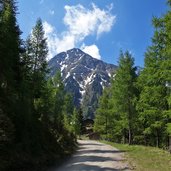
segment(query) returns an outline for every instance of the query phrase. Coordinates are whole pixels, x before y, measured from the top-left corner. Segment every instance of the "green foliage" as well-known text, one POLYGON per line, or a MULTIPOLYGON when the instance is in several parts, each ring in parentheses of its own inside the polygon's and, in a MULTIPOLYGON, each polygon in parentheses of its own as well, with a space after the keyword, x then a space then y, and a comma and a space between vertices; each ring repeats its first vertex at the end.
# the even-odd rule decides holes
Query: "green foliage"
POLYGON ((170 137, 171 135, 171 123, 168 123, 167 126, 167 132, 169 135, 170 137))
POLYGON ((72 132, 71 124, 71 120, 74 109, 73 98, 71 94, 67 93, 66 94, 64 98, 63 112, 64 118, 64 127, 71 132, 72 132))
POLYGON ((40 19, 38 19, 35 26, 26 42, 21 47, 20 32, 16 19, 17 8, 16 8, 14 0, 2 0, 0 4, 0 66, 1 70, 0 75, 0 162, 0 170, 43 170, 40 166, 44 167, 44 166, 60 160, 66 155, 72 152, 75 146, 75 136, 64 127, 63 115, 65 112, 70 116, 72 112, 70 101, 67 97, 60 76, 59 72, 54 79, 47 81, 47 75, 48 71, 46 58, 48 52, 46 40, 43 29, 42 23, 40 19), (64 104, 66 105, 64 110, 64 104))
POLYGON ((38 19, 35 26, 32 31, 31 35, 28 38, 26 42, 26 52, 23 58, 24 61, 23 62, 27 64, 26 66, 30 75, 30 79, 31 79, 30 83, 32 87, 32 94, 35 99, 40 97, 41 95, 41 91, 43 90, 44 86, 46 83, 46 75, 48 72, 47 66, 47 62, 46 60, 48 51, 47 46, 46 38, 44 38, 44 34, 43 27, 41 19, 38 19))
POLYGON ((126 51, 124 55, 121 51, 121 53, 119 63, 119 67, 116 73, 116 75, 113 82, 113 86, 112 91, 113 95, 112 95, 114 106, 114 115, 118 115, 118 117, 116 120, 118 124, 119 127, 122 128, 122 137, 125 142, 127 138, 130 145, 131 144, 133 140, 133 135, 135 131, 135 125, 137 114, 135 107, 136 109, 136 102, 138 94, 138 92, 136 86, 136 80, 137 76, 136 73, 136 69, 134 66, 134 60, 130 53, 126 51))
POLYGON ((104 90, 103 95, 100 101, 96 116, 94 130, 102 134, 106 134, 106 138, 112 140, 116 140, 114 141, 120 142, 122 141, 122 137, 124 142, 128 139, 128 141, 131 145, 133 139, 134 129, 134 122, 135 124, 137 114, 135 109, 138 92, 136 86, 135 87, 137 75, 136 74, 136 69, 134 66, 134 60, 129 52, 126 52, 124 55, 121 51, 119 62, 119 66, 116 73, 115 77, 113 78, 111 88, 109 89, 104 90))
POLYGON ((59 72, 57 72, 53 79, 53 83, 55 90, 55 100, 54 115, 54 126, 58 128, 58 130, 62 131, 63 127, 64 127, 63 122, 64 121, 63 110, 64 103, 65 93, 64 88, 61 77, 61 73, 59 72))
POLYGON ((168 138, 171 134, 171 125, 170 127, 171 119, 171 43, 171 22, 170 1, 168 1, 169 9, 166 14, 159 18, 153 17, 153 25, 155 29, 151 46, 148 47, 145 56, 145 62, 144 69, 139 72, 138 77, 134 66, 134 61, 130 54, 127 51, 124 55, 121 51, 119 62, 119 66, 116 75, 112 81, 108 96, 104 92, 99 104, 95 121, 95 125, 94 129, 104 136, 106 130, 108 130, 110 140, 117 142, 126 142, 140 144, 150 145, 164 148, 168 147, 168 138), (104 118, 110 118, 110 124, 108 121, 108 128, 106 125, 108 119, 104 118))
POLYGON ((148 49, 145 55, 145 67, 143 71, 142 71, 138 80, 138 84, 141 91, 140 98, 138 104, 139 115, 139 119, 141 123, 142 129, 144 135, 145 143, 150 145, 163 146, 163 144, 166 144, 167 137, 166 136, 166 125, 170 120, 169 107, 170 109, 170 86, 169 84, 171 80, 170 73, 171 49, 170 42, 171 38, 170 34, 171 18, 171 13, 169 12, 161 18, 153 18, 153 24, 155 28, 154 35, 152 39, 152 45, 148 49))
POLYGON ((94 131, 100 133, 102 135, 106 135, 105 138, 108 139, 110 135, 109 136, 109 132, 112 130, 109 127, 110 124, 111 126, 112 117, 111 119, 110 113, 111 107, 109 103, 110 95, 110 90, 112 89, 106 88, 105 88, 99 102, 99 108, 97 109, 96 114, 94 126, 94 131))
POLYGON ((82 118, 82 113, 78 110, 74 109, 74 110, 71 120, 71 125, 73 133, 77 136, 80 136, 81 134, 82 120, 83 116, 82 118))
MULTIPOLYGON (((20 31, 16 21, 16 4, 14 0, 8 1, 9 0, 4 0, 2 1, 1 2, 0 23, 0 66, 1 70, 0 75, 0 94, 1 94, 0 98, 1 106, 6 114, 10 115, 15 112, 15 103, 17 103, 19 93, 18 87, 19 89, 21 81, 20 72, 20 61, 19 57, 20 47, 21 42, 20 39, 20 31)), ((10 118, 13 116, 9 116, 10 118)))

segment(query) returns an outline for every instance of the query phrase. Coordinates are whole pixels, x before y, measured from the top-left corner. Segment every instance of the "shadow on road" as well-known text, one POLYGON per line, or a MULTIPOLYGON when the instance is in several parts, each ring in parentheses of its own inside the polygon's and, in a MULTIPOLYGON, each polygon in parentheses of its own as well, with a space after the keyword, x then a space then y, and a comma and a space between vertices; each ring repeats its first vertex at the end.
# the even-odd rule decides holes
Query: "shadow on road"
POLYGON ((76 163, 89 162, 107 162, 112 161, 110 162, 115 161, 123 161, 123 160, 111 158, 110 157, 106 157, 92 156, 91 155, 81 156, 77 155, 79 156, 75 156, 72 158, 76 161, 78 162, 76 163))
MULTIPOLYGON (((103 167, 103 168, 99 166, 94 166, 86 164, 78 164, 71 166, 68 168, 67 167, 65 171, 121 171, 125 171, 129 169, 130 168, 126 167, 122 169, 114 169, 106 167, 103 167)), ((63 171, 65 170, 56 170, 59 171, 63 171)))
POLYGON ((56 170, 50 170, 53 171, 122 171, 127 170, 130 168, 126 167, 122 169, 115 169, 106 167, 102 167, 97 165, 98 162, 102 163, 103 162, 114 162, 123 161, 123 159, 116 159, 108 157, 103 157, 87 155, 86 154, 85 152, 85 156, 77 155, 73 156, 72 161, 70 161, 70 164, 61 167, 56 170), (95 164, 95 165, 93 164, 94 162, 95 164), (92 163, 89 163, 90 162, 92 163))
MULTIPOLYGON (((81 150, 84 148, 80 148, 80 153, 89 153, 87 154, 92 153, 104 153, 102 154, 107 153, 124 153, 128 151, 119 150, 121 151, 115 150, 81 150)), ((85 147, 85 149, 86 149, 86 148, 85 147)))
POLYGON ((126 152, 124 151, 119 151, 106 145, 98 143, 94 143, 90 142, 91 143, 83 142, 81 145, 79 142, 79 147, 77 151, 69 160, 65 161, 65 165, 62 165, 61 167, 48 171, 127 171, 131 169, 127 167, 128 166, 121 163, 126 160, 122 157, 121 157, 123 152, 126 152))

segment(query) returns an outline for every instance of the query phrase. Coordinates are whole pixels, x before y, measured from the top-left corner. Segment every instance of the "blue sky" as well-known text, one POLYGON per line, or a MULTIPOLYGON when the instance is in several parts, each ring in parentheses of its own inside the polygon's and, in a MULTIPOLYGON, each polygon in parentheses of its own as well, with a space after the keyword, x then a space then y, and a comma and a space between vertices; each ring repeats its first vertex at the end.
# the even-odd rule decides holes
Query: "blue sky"
POLYGON ((133 55, 135 59, 135 64, 139 66, 143 66, 144 54, 146 50, 147 46, 151 44, 151 37, 153 36, 152 17, 157 16, 159 17, 167 11, 166 0, 154 0, 156 1, 148 0, 28 0, 30 1, 22 0, 18 0, 18 7, 19 13, 18 18, 18 22, 23 33, 21 38, 25 39, 31 31, 38 17, 42 19, 45 31, 45 34, 48 39, 49 53, 49 58, 62 51, 75 47, 79 48, 97 58, 109 63, 117 64, 120 49, 125 50, 129 50, 133 55))

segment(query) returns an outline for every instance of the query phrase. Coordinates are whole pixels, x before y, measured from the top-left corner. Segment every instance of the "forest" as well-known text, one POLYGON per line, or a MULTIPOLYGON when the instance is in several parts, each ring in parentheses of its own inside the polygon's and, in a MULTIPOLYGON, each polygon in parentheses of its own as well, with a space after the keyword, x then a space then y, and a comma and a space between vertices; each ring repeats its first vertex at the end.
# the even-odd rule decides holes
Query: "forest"
MULTIPOLYGON (((55 77, 51 78, 48 77, 49 70, 47 62, 48 49, 42 22, 39 17, 26 41, 21 39, 22 32, 17 22, 16 16, 18 12, 16 0, 0 0, 0 170, 4 171, 7 170, 46 170, 46 167, 60 161, 73 153, 77 146, 77 137, 81 134, 82 110, 74 108, 72 95, 65 91, 60 72, 56 73, 55 77)), ((154 146, 169 150, 169 141, 171 147, 171 45, 171 0, 168 0, 168 10, 166 14, 159 18, 153 17, 152 21, 154 29, 154 34, 152 38, 151 46, 147 47, 144 59, 144 68, 135 67, 133 55, 128 51, 120 53, 117 72, 112 77, 110 86, 104 89, 103 94, 100 98, 96 114, 94 129, 103 139, 113 142, 154 146)))
POLYGON ((47 166, 60 161, 65 157, 71 154, 74 150, 76 146, 76 135, 79 134, 80 124, 81 110, 74 109, 72 96, 65 91, 61 78, 61 74, 57 72, 55 78, 48 78, 47 76, 49 72, 47 65, 47 53, 48 55, 47 41, 45 37, 41 19, 38 19, 31 33, 25 41, 20 38, 22 33, 17 23, 16 17, 17 11, 16 0, 1 0, 0 3, 0 171, 7 170, 43 170, 47 166))
MULTIPOLYGON (((152 21, 154 29, 154 33, 151 44, 146 50, 144 60, 144 68, 136 67, 134 64, 134 57, 129 51, 123 52, 121 50, 119 58, 118 68, 111 82, 111 86, 105 89, 99 103, 99 107, 96 112, 94 131, 98 132, 102 137, 110 141, 121 143, 149 145, 159 147, 165 149, 169 149, 169 136, 171 136, 171 42, 171 10, 170 12, 171 5, 171 1, 168 1, 169 10, 166 14, 159 18, 153 17, 152 21)), ((171 150, 171 138, 170 140, 170 152, 171 150)))

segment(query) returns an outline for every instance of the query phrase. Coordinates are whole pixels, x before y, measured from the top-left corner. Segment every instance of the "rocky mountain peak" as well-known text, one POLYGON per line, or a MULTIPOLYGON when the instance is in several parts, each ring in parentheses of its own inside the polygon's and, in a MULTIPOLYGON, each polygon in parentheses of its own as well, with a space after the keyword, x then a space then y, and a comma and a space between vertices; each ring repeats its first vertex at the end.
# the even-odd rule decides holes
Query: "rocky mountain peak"
POLYGON ((115 65, 109 64, 106 63, 100 60, 94 58, 77 48, 75 48, 58 54, 53 58, 49 61, 50 72, 50 76, 54 76, 58 69, 59 70, 61 71, 62 77, 65 87, 66 91, 67 91, 73 94, 74 98, 74 103, 77 107, 82 106, 85 118, 94 118, 94 113, 96 106, 97 108, 98 97, 102 94, 103 88, 109 85, 111 76, 115 71, 117 67, 115 65))

